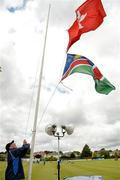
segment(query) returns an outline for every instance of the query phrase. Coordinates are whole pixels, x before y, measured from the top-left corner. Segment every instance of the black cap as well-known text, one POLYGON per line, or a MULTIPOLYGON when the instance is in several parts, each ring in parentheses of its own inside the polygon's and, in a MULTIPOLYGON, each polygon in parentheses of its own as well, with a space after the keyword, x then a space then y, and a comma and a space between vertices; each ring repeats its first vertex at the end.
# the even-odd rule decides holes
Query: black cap
POLYGON ((11 141, 11 142, 6 145, 6 147, 5 147, 8 152, 9 150, 9 148, 12 143, 14 143, 14 140, 11 141))

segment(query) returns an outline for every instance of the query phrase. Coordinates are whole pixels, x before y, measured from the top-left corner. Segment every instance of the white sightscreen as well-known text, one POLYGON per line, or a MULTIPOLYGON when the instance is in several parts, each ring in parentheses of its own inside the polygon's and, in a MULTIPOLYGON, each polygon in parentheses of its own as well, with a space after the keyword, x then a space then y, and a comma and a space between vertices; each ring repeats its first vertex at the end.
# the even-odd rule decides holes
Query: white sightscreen
POLYGON ((64 178, 64 180, 103 180, 103 177, 101 176, 75 176, 77 177, 64 178))

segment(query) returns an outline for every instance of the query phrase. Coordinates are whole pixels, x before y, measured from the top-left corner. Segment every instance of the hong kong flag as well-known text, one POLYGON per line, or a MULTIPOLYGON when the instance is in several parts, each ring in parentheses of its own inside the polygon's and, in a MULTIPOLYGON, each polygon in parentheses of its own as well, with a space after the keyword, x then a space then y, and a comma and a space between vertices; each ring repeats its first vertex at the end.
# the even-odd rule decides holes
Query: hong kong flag
POLYGON ((87 0, 79 7, 78 8, 75 12, 76 12, 76 19, 72 26, 68 29, 69 39, 68 47, 67 48, 67 52, 72 45, 74 43, 78 40, 80 39, 81 34, 85 33, 89 31, 94 30, 98 27, 100 26, 103 21, 103 19, 106 15, 105 11, 102 4, 101 0, 87 0))

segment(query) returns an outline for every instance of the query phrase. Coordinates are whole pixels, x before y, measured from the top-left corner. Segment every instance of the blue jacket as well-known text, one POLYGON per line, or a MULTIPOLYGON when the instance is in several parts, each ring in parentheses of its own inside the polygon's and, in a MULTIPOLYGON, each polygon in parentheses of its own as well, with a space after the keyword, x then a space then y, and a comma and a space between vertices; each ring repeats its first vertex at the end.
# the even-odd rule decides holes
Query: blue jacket
POLYGON ((23 179, 25 178, 24 173, 24 172, 21 159, 27 152, 27 151, 30 147, 30 145, 28 144, 24 144, 22 147, 14 149, 12 149, 8 152, 7 161, 7 166, 5 174, 5 180, 14 180, 23 179))

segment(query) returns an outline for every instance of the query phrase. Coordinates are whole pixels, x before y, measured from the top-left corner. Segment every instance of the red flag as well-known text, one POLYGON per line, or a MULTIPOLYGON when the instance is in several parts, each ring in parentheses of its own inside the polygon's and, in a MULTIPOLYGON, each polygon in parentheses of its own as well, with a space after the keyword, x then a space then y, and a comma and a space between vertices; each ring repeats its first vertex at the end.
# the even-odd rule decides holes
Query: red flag
POLYGON ((103 19, 106 15, 105 11, 102 4, 101 0, 87 0, 75 11, 76 13, 76 19, 72 26, 68 29, 69 39, 68 47, 67 48, 67 52, 74 42, 75 43, 80 38, 81 34, 85 33, 89 31, 94 30, 98 27, 100 26, 103 21, 103 19))

